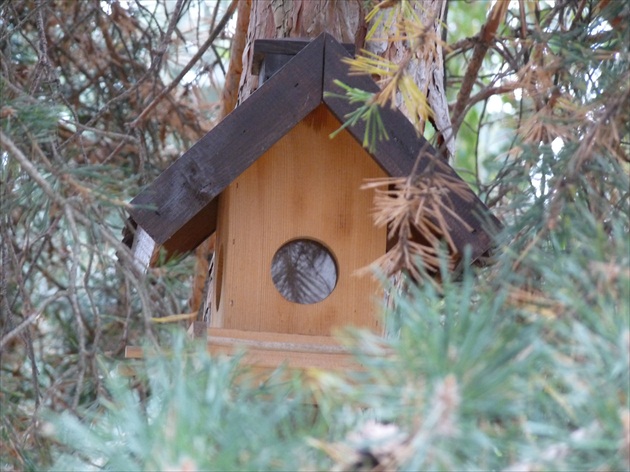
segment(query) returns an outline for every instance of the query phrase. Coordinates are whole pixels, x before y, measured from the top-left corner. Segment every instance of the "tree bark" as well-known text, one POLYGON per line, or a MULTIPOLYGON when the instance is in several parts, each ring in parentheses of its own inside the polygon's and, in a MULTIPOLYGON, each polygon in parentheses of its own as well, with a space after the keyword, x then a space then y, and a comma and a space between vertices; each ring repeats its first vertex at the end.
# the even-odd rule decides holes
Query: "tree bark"
MULTIPOLYGON (((445 83, 443 49, 440 44, 425 44, 413 53, 413 57, 406 70, 427 98, 428 103, 433 113, 432 122, 436 132, 443 139, 447 152, 445 157, 453 157, 455 149, 451 123, 445 91, 445 83)), ((413 3, 413 8, 423 24, 434 29, 437 38, 441 38, 443 31, 443 23, 446 13, 447 0, 419 0, 413 3)), ((400 63, 407 53, 408 49, 403 41, 372 40, 367 43, 366 49, 395 63, 400 63)), ((373 38, 384 38, 391 37, 395 32, 395 25, 388 26, 387 21, 382 21, 373 38)), ((419 131, 423 134, 426 123, 421 123, 419 131)), ((388 11, 384 10, 377 15, 388 15, 388 11)), ((404 107, 400 110, 407 115, 407 111, 404 107)), ((378 17, 373 21, 378 21, 378 17)))
POLYGON ((264 38, 313 38, 326 31, 341 42, 354 43, 358 50, 364 46, 366 27, 364 19, 366 13, 363 7, 363 0, 334 0, 330 1, 314 0, 272 0, 253 2, 243 61, 245 67, 239 92, 239 102, 244 100, 257 88, 258 78, 250 75, 249 70, 253 56, 253 43, 255 39, 264 38))

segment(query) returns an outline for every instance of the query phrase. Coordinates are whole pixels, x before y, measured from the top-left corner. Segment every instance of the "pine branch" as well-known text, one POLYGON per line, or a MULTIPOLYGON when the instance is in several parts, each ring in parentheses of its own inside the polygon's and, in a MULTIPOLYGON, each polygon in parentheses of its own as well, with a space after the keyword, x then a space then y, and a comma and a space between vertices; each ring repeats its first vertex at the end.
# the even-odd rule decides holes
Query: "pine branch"
POLYGON ((464 118, 464 112, 468 105, 469 99, 473 86, 477 80, 478 73, 481 68, 484 59, 494 39, 499 26, 505 17, 509 4, 509 0, 498 0, 494 5, 487 20, 476 39, 476 41, 472 56, 462 82, 452 114, 453 136, 456 136, 464 118))

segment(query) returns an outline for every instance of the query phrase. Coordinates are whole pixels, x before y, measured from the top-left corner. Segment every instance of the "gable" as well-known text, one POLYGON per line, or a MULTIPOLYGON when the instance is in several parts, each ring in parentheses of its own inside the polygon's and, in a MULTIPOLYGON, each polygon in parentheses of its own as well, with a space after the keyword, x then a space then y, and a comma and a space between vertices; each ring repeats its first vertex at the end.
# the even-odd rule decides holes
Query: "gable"
POLYGON ((219 197, 219 211, 215 255, 217 263, 216 284, 213 288, 212 322, 216 326, 257 331, 329 335, 332 327, 345 325, 366 326, 378 331, 379 319, 371 315, 381 285, 369 275, 357 276, 354 272, 366 267, 385 252, 387 239, 386 228, 375 226, 372 219, 373 192, 359 189, 366 178, 383 178, 385 173, 346 130, 342 131, 333 141, 327 136, 342 125, 323 103, 278 141, 253 164, 233 181, 219 197), (332 291, 316 303, 297 304, 284 298, 273 282, 273 261, 283 246, 300 241, 315 242, 325 247, 337 269, 332 291))

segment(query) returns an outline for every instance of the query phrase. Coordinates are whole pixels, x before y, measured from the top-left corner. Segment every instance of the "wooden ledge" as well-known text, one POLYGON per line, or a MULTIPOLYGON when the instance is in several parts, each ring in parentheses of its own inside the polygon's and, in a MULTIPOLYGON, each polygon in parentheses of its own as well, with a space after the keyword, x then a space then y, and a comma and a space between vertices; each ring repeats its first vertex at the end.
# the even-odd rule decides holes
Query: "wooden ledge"
MULTIPOLYGON (((242 363, 258 368, 274 369, 282 365, 295 369, 307 369, 311 368, 329 370, 359 370, 363 368, 344 347, 340 345, 338 339, 328 336, 314 336, 293 334, 246 331, 233 329, 213 328, 208 328, 207 333, 208 350, 211 354, 231 357, 242 355, 242 363)), ((142 348, 134 346, 126 346, 125 357, 129 359, 136 359, 143 358, 142 348)))
POLYGON ((232 329, 208 328, 208 348, 210 353, 221 355, 233 356, 243 351, 243 362, 248 365, 267 368, 276 368, 284 364, 291 368, 305 369, 314 368, 329 370, 352 369, 360 369, 361 367, 344 347, 340 345, 337 339, 329 336, 313 336, 293 334, 245 331, 232 329))

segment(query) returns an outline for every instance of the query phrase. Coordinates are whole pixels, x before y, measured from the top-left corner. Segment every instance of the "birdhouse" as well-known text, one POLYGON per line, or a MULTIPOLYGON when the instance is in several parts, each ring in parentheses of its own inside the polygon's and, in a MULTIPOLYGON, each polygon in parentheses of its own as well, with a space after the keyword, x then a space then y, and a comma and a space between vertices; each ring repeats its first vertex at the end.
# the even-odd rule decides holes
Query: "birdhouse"
MULTIPOLYGON (((408 175, 414 172, 443 172, 452 179, 461 180, 449 165, 430 166, 428 156, 416 162, 422 150, 426 156, 437 154, 399 110, 383 109, 380 114, 389 138, 379 142, 371 153, 362 146, 365 124, 349 125, 332 140, 329 136, 340 128, 355 105, 324 92, 341 92, 335 79, 361 90, 378 91, 378 87, 369 77, 350 75, 343 59, 349 57, 353 48, 342 45, 326 33, 311 41, 291 40, 261 40, 255 42, 253 73, 259 74, 261 84, 255 92, 175 162, 132 201, 131 216, 138 225, 133 248, 137 259, 147 266, 156 246, 162 246, 169 253, 188 253, 215 232, 216 238, 214 261, 211 277, 209 336, 210 349, 228 352, 232 345, 246 345, 259 353, 258 360, 272 367, 284 361, 300 366, 339 367, 341 353, 330 334, 337 328, 350 325, 383 331, 376 307, 382 302, 382 288, 371 275, 357 276, 357 272, 387 252, 387 229, 375 227, 372 216, 373 193, 359 189, 366 179, 408 175)), ((448 205, 456 217, 447 216, 452 240, 461 255, 469 245, 474 260, 490 249, 492 240, 484 223, 494 220, 482 202, 467 187, 469 195, 450 194, 448 205)))

